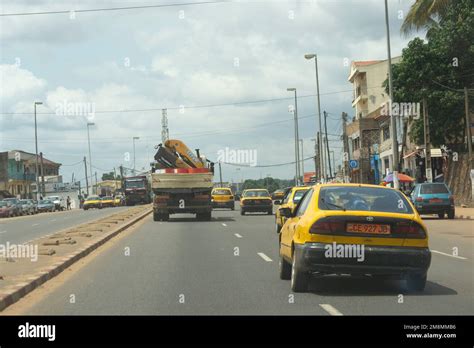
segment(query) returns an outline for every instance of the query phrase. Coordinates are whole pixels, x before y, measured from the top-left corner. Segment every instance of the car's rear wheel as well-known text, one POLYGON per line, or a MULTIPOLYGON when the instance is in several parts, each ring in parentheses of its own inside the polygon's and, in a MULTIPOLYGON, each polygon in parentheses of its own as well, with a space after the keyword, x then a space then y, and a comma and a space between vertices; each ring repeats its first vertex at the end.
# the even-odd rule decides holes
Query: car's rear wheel
POLYGON ((241 210, 240 214, 243 215, 245 215, 245 210, 241 209, 241 210))
POLYGON ((419 291, 423 291, 425 287, 427 279, 427 275, 425 274, 408 274, 406 278, 407 286, 409 290, 419 291))
POLYGON ((444 219, 444 214, 445 216, 444 212, 442 213, 438 213, 438 217, 441 219, 444 219))
POLYGON ((153 220, 156 221, 160 221, 160 214, 156 213, 153 213, 153 220))
POLYGON ((272 215, 273 213, 272 209, 269 209, 267 212, 268 215, 272 215))
POLYGON ((281 228, 281 227, 276 221, 275 223, 275 227, 277 235, 279 232, 280 234, 281 228))
POLYGON ((280 279, 285 280, 290 280, 291 278, 292 271, 292 267, 290 263, 289 263, 281 256, 280 255, 279 266, 279 273, 280 279))
POLYGON ((447 214, 449 219, 454 219, 455 215, 455 210, 452 210, 447 213, 449 214, 447 214))
POLYGON ((293 255, 293 257, 291 269, 291 287, 292 291, 297 292, 306 292, 308 288, 309 278, 310 277, 309 273, 303 272, 297 267, 296 262, 296 255, 293 255))

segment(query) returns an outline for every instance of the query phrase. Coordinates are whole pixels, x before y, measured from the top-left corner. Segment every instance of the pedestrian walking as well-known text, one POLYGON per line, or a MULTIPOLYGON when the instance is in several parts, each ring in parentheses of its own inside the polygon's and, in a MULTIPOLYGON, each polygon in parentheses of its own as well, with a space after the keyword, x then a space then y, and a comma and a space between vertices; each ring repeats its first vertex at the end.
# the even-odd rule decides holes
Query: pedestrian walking
POLYGON ((71 200, 69 196, 67 196, 67 201, 66 199, 67 206, 67 210, 71 210, 71 200))

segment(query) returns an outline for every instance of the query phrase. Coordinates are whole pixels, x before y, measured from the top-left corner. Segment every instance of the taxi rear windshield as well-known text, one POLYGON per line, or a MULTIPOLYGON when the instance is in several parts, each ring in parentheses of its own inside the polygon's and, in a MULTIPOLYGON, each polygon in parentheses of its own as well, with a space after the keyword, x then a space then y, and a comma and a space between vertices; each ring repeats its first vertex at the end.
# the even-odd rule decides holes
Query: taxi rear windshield
POLYGON ((322 210, 364 211, 370 211, 394 213, 411 214, 414 212, 406 199, 399 191, 381 188, 363 187, 327 187, 320 190, 318 207, 322 210))
POLYGON ((449 193, 448 189, 447 188, 444 184, 423 184, 422 186, 421 184, 421 189, 420 193, 423 194, 445 194, 449 193))
POLYGON ((264 190, 257 190, 253 191, 248 191, 243 194, 243 197, 269 197, 270 195, 268 191, 264 190))
POLYGON ((230 195, 232 194, 230 190, 222 189, 217 189, 212 192, 213 195, 230 195))

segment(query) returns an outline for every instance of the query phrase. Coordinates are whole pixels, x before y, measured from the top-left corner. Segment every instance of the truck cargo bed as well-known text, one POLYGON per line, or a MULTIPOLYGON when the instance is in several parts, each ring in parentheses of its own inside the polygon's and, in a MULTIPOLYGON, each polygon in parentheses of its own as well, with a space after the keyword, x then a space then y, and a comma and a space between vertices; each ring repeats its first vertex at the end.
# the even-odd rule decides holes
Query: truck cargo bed
POLYGON ((183 189, 206 188, 213 188, 213 173, 151 173, 151 186, 154 191, 161 191, 161 189, 183 189))

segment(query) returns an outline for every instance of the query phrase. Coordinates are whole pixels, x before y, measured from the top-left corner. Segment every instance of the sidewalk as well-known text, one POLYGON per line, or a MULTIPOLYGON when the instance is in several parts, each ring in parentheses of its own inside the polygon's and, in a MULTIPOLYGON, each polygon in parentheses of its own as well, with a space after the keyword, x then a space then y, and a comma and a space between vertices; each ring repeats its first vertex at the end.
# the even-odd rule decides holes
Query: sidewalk
POLYGON ((456 206, 455 209, 455 219, 463 219, 474 220, 474 208, 465 208, 458 206, 456 206))

